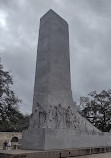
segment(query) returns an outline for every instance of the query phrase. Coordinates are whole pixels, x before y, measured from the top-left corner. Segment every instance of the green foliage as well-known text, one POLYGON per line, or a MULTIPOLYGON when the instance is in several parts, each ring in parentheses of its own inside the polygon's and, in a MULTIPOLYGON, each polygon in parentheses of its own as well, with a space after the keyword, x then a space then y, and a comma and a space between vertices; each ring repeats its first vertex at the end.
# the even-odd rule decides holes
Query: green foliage
POLYGON ((13 91, 12 89, 11 91, 11 85, 13 85, 13 81, 12 76, 10 76, 9 72, 5 71, 4 72, 3 65, 1 63, 1 59, 0 61, 0 131, 21 131, 27 128, 28 126, 29 120, 29 116, 27 115, 25 116, 21 113, 19 111, 17 107, 17 103, 21 101, 21 100, 16 97, 13 91))
POLYGON ((29 123, 29 116, 27 115, 23 115, 22 112, 21 114, 17 108, 10 106, 8 107, 10 108, 5 107, 3 111, 4 112, 1 112, 0 128, 0 131, 13 132, 13 131, 18 132, 26 129, 27 127, 28 129, 29 123))
POLYGON ((85 117, 95 126, 103 132, 109 132, 111 129, 111 90, 105 91, 104 89, 102 92, 98 93, 96 91, 92 92, 89 94, 87 95, 89 95, 88 99, 85 99, 85 96, 81 103, 82 108, 81 113, 84 117, 85 117))

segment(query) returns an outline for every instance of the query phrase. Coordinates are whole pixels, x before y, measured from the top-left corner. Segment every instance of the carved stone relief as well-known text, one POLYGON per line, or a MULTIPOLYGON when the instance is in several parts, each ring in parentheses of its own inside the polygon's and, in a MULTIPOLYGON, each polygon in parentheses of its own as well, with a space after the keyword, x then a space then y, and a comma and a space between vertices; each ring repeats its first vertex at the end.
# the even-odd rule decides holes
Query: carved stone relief
MULTIPOLYGON (((93 128, 93 130, 89 130, 88 126, 87 128, 87 123, 82 120, 79 115, 75 114, 71 107, 72 106, 68 106, 68 108, 63 108, 60 103, 58 106, 50 106, 52 105, 47 106, 43 106, 38 103, 37 104, 35 110, 35 112, 31 114, 30 123, 30 128, 36 127, 37 128, 52 128, 59 129, 57 128, 71 129, 75 129, 79 131, 80 132, 84 132, 88 134, 97 134, 97 133, 93 128)), ((102 134, 100 133, 102 132, 98 133, 99 134, 102 134)))

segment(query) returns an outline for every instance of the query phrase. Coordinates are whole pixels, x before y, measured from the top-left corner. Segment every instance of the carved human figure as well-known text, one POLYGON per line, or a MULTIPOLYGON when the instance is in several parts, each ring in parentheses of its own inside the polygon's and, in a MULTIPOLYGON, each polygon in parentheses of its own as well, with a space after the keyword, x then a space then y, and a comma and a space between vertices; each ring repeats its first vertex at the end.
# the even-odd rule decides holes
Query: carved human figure
POLYGON ((41 105, 39 108, 39 126, 37 126, 43 128, 46 127, 46 122, 47 114, 43 107, 41 105))
POLYGON ((46 121, 49 128, 53 128, 53 109, 51 105, 49 105, 47 114, 47 118, 46 121))
POLYGON ((36 120, 36 125, 34 126, 39 127, 40 126, 39 121, 39 116, 40 104, 38 102, 36 105, 34 116, 35 114, 35 119, 33 120, 36 120))
POLYGON ((57 113, 58 117, 57 128, 64 126, 63 125, 63 109, 60 103, 57 108, 57 113))
POLYGON ((31 123, 33 123, 32 127, 36 127, 38 128, 42 127, 40 128, 45 127, 46 123, 46 113, 43 107, 38 103, 36 105, 35 112, 36 113, 32 114, 32 119, 31 123))
POLYGON ((66 124, 66 128, 69 129, 71 125, 71 122, 70 117, 72 113, 70 106, 65 110, 65 116, 66 124))
POLYGON ((57 110, 57 106, 54 106, 52 113, 53 122, 54 124, 54 128, 57 128, 58 122, 58 117, 57 110))

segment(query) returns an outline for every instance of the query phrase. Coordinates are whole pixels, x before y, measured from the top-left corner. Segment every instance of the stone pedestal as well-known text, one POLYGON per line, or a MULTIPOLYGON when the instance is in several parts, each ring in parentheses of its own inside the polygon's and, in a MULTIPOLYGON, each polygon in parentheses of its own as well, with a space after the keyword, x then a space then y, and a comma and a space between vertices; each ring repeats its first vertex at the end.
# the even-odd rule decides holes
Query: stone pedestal
POLYGON ((62 149, 78 148, 95 147, 106 146, 110 146, 109 142, 109 138, 107 135, 103 135, 91 133, 88 134, 84 132, 80 131, 73 130, 69 129, 60 129, 42 128, 32 128, 27 131, 25 131, 23 135, 23 139, 25 140, 22 145, 22 148, 25 149, 41 150, 45 150, 62 149))

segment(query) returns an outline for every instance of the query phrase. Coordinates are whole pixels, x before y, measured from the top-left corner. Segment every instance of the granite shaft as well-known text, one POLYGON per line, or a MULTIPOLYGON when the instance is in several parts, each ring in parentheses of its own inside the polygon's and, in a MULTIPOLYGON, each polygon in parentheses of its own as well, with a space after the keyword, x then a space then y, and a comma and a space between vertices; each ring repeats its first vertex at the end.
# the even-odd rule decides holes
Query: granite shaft
POLYGON ((51 10, 43 16, 40 21, 39 38, 38 43, 36 72, 35 77, 34 97, 33 100, 33 110, 34 112, 37 103, 41 104, 42 105, 54 105, 63 104, 65 108, 66 107, 72 104, 72 97, 70 79, 70 70, 69 49, 69 36, 68 25, 66 21, 61 18, 61 17, 51 10))

